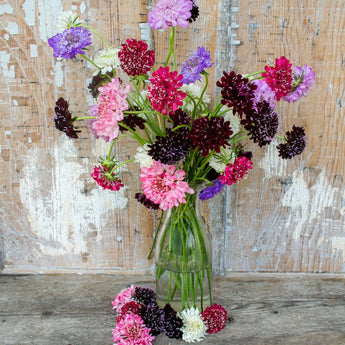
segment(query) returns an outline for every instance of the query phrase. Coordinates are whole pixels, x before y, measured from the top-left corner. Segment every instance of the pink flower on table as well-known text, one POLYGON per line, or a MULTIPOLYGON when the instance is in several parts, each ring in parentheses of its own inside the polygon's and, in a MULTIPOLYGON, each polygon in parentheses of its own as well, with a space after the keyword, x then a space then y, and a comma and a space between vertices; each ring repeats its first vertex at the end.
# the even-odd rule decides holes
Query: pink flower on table
POLYGON ((126 314, 124 318, 119 322, 117 324, 115 328, 112 332, 113 338, 113 342, 119 345, 152 345, 152 341, 156 338, 150 334, 150 328, 146 327, 143 320, 139 315, 133 314, 126 314))
POLYGON ((161 67, 152 74, 152 78, 150 78, 150 84, 148 87, 148 98, 154 110, 156 110, 164 115, 168 115, 174 113, 179 107, 183 105, 182 100, 186 97, 186 93, 178 89, 183 85, 182 80, 183 76, 176 71, 170 72, 168 67, 161 67))
POLYGON ((130 85, 122 86, 118 78, 114 78, 107 84, 97 89, 100 93, 97 99, 97 103, 90 108, 91 114, 97 118, 90 121, 89 124, 91 130, 96 137, 101 137, 107 142, 115 139, 119 133, 119 129, 118 122, 124 119, 123 111, 128 110, 128 104, 126 100, 127 95, 130 90, 130 85))
POLYGON ((224 172, 219 178, 223 184, 231 185, 244 178, 247 174, 249 169, 252 169, 252 164, 251 160, 246 157, 242 156, 238 156, 240 157, 237 157, 234 163, 229 163, 226 167, 224 172))
POLYGON ((152 165, 148 168, 144 167, 141 169, 142 173, 140 176, 142 183, 143 190, 147 198, 157 204, 159 204, 159 208, 163 210, 171 209, 175 206, 177 206, 181 203, 186 203, 186 193, 193 194, 194 190, 190 188, 187 182, 183 181, 186 175, 185 171, 181 169, 177 170, 174 165, 166 165, 154 160, 152 165))
POLYGON ((135 287, 136 286, 132 285, 131 286, 119 292, 113 301, 112 300, 113 309, 115 309, 117 313, 121 313, 121 309, 124 305, 132 300, 135 294, 135 287))

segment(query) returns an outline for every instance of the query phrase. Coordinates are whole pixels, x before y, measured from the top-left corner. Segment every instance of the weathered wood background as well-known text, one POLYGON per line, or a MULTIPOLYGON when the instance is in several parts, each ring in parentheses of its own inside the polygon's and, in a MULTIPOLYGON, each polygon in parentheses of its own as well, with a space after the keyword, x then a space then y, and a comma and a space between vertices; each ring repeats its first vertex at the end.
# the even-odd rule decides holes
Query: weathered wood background
MULTIPOLYGON (((99 271, 119 270, 141 272, 150 270, 153 262, 145 260, 151 244, 154 219, 151 213, 137 203, 133 196, 140 188, 138 167, 134 163, 123 169, 122 175, 126 188, 118 193, 104 191, 93 182, 90 175, 98 156, 105 153, 109 145, 92 139, 85 125, 80 140, 72 141, 56 130, 52 121, 54 104, 59 95, 69 99, 74 115, 87 114, 91 100, 86 89, 94 70, 86 69, 84 60, 60 61, 53 58, 47 39, 56 33, 56 16, 63 10, 72 9, 81 13, 81 18, 97 29, 112 46, 117 47, 128 38, 143 38, 157 53, 157 64, 162 62, 167 51, 168 32, 150 32, 146 22, 149 9, 154 1, 122 0, 90 0, 86 1, 44 0, 1 0, 0 5, 0 126, 0 261, 6 272, 99 271)), ((282 118, 282 131, 289 130, 295 124, 306 128, 308 146, 302 156, 287 162, 278 159, 275 145, 263 150, 255 149, 254 169, 247 180, 226 190, 226 194, 208 203, 209 216, 215 251, 215 272, 220 275, 239 271, 301 272, 345 272, 345 219, 344 166, 345 162, 344 91, 345 2, 341 0, 241 0, 199 0, 200 18, 186 31, 179 29, 177 44, 179 67, 190 52, 203 45, 210 49, 215 63, 208 93, 214 97, 219 92, 214 85, 224 70, 244 73, 263 69, 266 64, 274 64, 275 58, 284 55, 295 65, 311 64, 316 72, 316 83, 310 95, 296 104, 281 103, 278 108, 282 118)), ((115 148, 120 161, 134 154, 137 143, 129 140, 115 148)), ((95 39, 91 54, 101 47, 100 41, 95 39)))

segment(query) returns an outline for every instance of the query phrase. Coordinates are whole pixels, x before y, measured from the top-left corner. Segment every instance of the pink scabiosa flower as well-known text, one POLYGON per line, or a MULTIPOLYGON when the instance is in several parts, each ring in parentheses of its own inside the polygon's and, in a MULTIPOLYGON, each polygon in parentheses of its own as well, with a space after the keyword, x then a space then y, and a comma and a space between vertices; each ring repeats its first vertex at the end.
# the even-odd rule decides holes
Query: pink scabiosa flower
POLYGON ((135 295, 135 286, 133 285, 129 286, 131 287, 126 288, 119 292, 113 301, 112 300, 113 309, 115 309, 117 313, 121 313, 121 309, 124 305, 133 300, 133 298, 135 295))
POLYGON ((314 82, 315 78, 315 73, 310 66, 306 65, 303 67, 295 66, 293 72, 294 79, 291 92, 284 97, 283 99, 288 102, 295 102, 299 100, 302 96, 306 96, 307 92, 311 87, 314 82))
POLYGON ((188 28, 189 21, 188 21, 192 14, 191 12, 193 8, 194 3, 190 0, 158 0, 156 5, 148 15, 148 21, 149 25, 153 30, 158 29, 166 29, 171 26, 175 27, 178 25, 184 28, 188 28))
POLYGON ((148 50, 148 45, 144 41, 133 39, 127 39, 126 43, 122 44, 122 49, 120 50, 118 55, 123 69, 127 74, 131 76, 135 76, 145 74, 151 69, 154 64, 155 58, 155 52, 152 50, 148 50))
POLYGON ((210 306, 207 306, 201 316, 207 328, 207 332, 210 333, 217 333, 225 327, 227 316, 227 312, 224 308, 223 306, 215 304, 214 304, 210 306))
POLYGON ((268 102, 271 109, 274 109, 276 105, 275 100, 275 94, 272 90, 264 80, 256 79, 252 81, 257 87, 255 91, 254 92, 254 104, 253 109, 257 110, 256 104, 260 102, 264 101, 268 102))
POLYGON ((104 189, 108 189, 114 191, 119 191, 121 187, 123 187, 122 181, 119 179, 117 173, 113 172, 111 172, 111 168, 105 166, 101 164, 100 166, 96 166, 95 165, 94 170, 91 174, 91 176, 97 183, 99 185, 104 189))
POLYGON ((91 130, 96 137, 101 137, 106 141, 112 141, 119 135, 119 129, 118 122, 124 119, 123 111, 128 109, 128 104, 126 100, 127 95, 130 90, 130 85, 121 86, 119 78, 114 78, 111 82, 97 89, 100 93, 97 99, 97 103, 90 108, 91 114, 97 118, 90 121, 89 124, 91 130))
POLYGON ((133 300, 131 300, 125 304, 121 307, 120 314, 117 316, 116 321, 117 323, 124 319, 127 314, 133 314, 140 315, 140 312, 143 306, 142 304, 137 302, 133 300))
POLYGON ((291 68, 292 64, 283 56, 276 60, 275 67, 265 66, 266 72, 262 73, 262 75, 265 79, 266 82, 275 93, 277 102, 278 101, 285 96, 291 91, 292 83, 292 70, 291 68))
POLYGON ((178 89, 184 84, 181 81, 183 76, 176 71, 170 72, 168 67, 161 67, 152 74, 152 78, 150 78, 150 84, 148 87, 148 98, 154 110, 159 112, 164 115, 168 115, 174 112, 183 104, 182 100, 186 97, 186 93, 178 89))
POLYGON ((194 190, 189 187, 187 182, 183 181, 186 175, 185 171, 181 169, 177 170, 174 165, 166 165, 154 160, 153 161, 153 165, 148 168, 144 167, 141 169, 142 173, 140 176, 142 183, 143 190, 147 198, 157 204, 159 204, 160 209, 165 211, 179 205, 181 203, 186 203, 186 193, 193 194, 194 190))
POLYGON ((113 342, 119 345, 152 345, 152 341, 156 338, 150 334, 150 329, 146 327, 142 318, 138 315, 130 313, 131 314, 126 314, 124 318, 119 322, 117 324, 115 328, 112 332, 113 338, 113 342))
POLYGON ((252 161, 247 158, 243 156, 238 156, 240 157, 237 157, 234 163, 229 163, 226 167, 224 173, 219 178, 223 184, 231 185, 244 178, 247 174, 249 169, 252 169, 252 161))

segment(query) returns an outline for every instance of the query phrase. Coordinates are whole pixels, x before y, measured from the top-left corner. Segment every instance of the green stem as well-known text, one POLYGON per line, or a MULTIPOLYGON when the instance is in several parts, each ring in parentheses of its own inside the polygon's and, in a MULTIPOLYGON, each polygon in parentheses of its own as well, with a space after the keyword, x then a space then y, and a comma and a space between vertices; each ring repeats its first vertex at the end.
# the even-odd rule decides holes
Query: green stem
POLYGON ((124 161, 113 167, 111 171, 110 172, 111 175, 112 173, 123 165, 128 163, 133 162, 136 160, 134 159, 129 159, 131 160, 124 161))
POLYGON ((91 27, 87 25, 80 25, 83 27, 90 30, 102 41, 105 46, 105 47, 109 48, 109 46, 105 40, 103 38, 96 30, 91 27))
POLYGON ((101 70, 101 68, 99 66, 94 63, 94 61, 93 61, 84 54, 78 54, 81 56, 87 61, 90 63, 99 70, 101 70))

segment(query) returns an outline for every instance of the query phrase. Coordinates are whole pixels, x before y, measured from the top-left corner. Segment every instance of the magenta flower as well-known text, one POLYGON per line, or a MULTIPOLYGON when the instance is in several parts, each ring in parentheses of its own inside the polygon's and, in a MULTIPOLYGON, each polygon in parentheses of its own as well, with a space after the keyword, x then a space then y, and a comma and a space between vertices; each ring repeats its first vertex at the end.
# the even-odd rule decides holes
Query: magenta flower
POLYGON ((186 93, 178 89, 184 84, 180 80, 184 77, 176 71, 172 72, 169 71, 169 67, 161 67, 152 74, 152 78, 150 78, 150 84, 148 87, 148 98, 154 110, 156 110, 164 115, 168 115, 176 111, 183 104, 182 100, 186 97, 186 93))
POLYGON ((112 332, 113 338, 113 342, 119 345, 152 345, 152 341, 156 338, 150 334, 150 329, 146 327, 142 318, 138 315, 130 313, 125 316, 120 322, 118 322, 115 328, 112 332))
POLYGON ((193 7, 193 2, 190 0, 158 0, 156 5, 148 15, 148 20, 149 26, 153 29, 166 29, 171 26, 175 27, 178 25, 183 28, 187 28, 189 23, 188 19, 192 16, 191 11, 193 7))
POLYGON ((96 166, 95 165, 94 170, 91 174, 91 176, 97 183, 99 185, 104 189, 108 189, 113 191, 117 191, 121 189, 120 188, 124 186, 121 181, 117 176, 116 172, 111 173, 110 171, 111 169, 103 165, 99 165, 101 166, 96 166))
POLYGON ((90 108, 91 114, 97 118, 89 122, 90 128, 95 137, 101 137, 106 141, 112 141, 119 135, 119 127, 118 122, 124 119, 123 111, 128 109, 128 104, 126 100, 127 95, 130 90, 130 85, 121 86, 119 78, 115 78, 106 85, 98 88, 100 94, 97 99, 97 103, 90 108))
POLYGON ((58 33, 54 36, 48 39, 48 43, 54 50, 54 57, 70 58, 70 59, 74 58, 77 54, 84 54, 84 50, 87 46, 91 44, 90 33, 88 30, 82 27, 72 27, 65 30, 61 33, 58 33))
POLYGON ((132 300, 135 295, 135 287, 136 286, 132 285, 131 286, 119 292, 113 301, 112 300, 113 309, 115 309, 117 313, 121 313, 121 308, 126 304, 132 300))
POLYGON ((166 165, 156 161, 153 161, 153 165, 148 168, 144 167, 141 169, 142 173, 140 176, 142 183, 143 190, 147 198, 159 205, 160 209, 165 211, 179 205, 181 203, 186 203, 186 193, 193 194, 194 190, 189 187, 187 182, 183 181, 186 175, 185 171, 181 169, 177 170, 174 165, 166 165))
POLYGON ((315 78, 315 73, 310 66, 306 65, 304 67, 296 66, 295 65, 293 73, 294 77, 293 86, 291 92, 284 97, 283 99, 288 102, 295 102, 299 100, 302 96, 306 96, 307 92, 311 87, 314 82, 315 78))
POLYGON ((231 185, 244 178, 247 174, 249 169, 252 169, 252 162, 248 158, 242 156, 238 157, 237 157, 234 163, 229 163, 226 167, 224 173, 219 178, 223 184, 231 185))
POLYGON ((206 307, 204 311, 201 315, 204 321, 207 328, 207 332, 210 333, 217 333, 225 327, 227 316, 227 312, 223 306, 215 304, 206 307))

